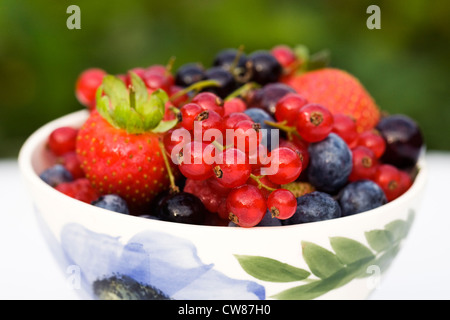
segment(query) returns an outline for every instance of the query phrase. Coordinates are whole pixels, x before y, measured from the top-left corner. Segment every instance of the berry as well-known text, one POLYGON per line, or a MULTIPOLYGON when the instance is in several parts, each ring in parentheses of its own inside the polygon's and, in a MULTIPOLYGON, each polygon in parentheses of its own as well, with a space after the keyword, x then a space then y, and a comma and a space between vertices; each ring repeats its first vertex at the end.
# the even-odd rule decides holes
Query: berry
POLYGON ((400 182, 401 194, 405 193, 412 185, 413 183, 411 176, 405 171, 401 170, 399 170, 400 178, 400 182))
POLYGON ((260 129, 262 134, 261 139, 262 143, 269 151, 278 146, 279 129, 276 129, 265 123, 264 121, 275 122, 274 118, 267 112, 262 109, 256 108, 249 108, 243 112, 250 117, 254 122, 260 125, 260 129))
POLYGON ((213 167, 214 176, 221 185, 227 188, 233 188, 238 187, 246 183, 250 176, 251 172, 251 167, 247 160, 246 154, 238 149, 232 148, 228 148, 220 154, 218 156, 221 161, 213 167))
MULTIPOLYGON (((206 180, 197 180, 187 179, 183 191, 194 195, 199 198, 207 210, 212 213, 219 213, 222 205, 225 200, 226 202, 226 197, 231 189, 229 189, 222 187, 222 191, 218 192, 216 188, 212 187, 211 181, 215 182, 214 178, 210 178, 206 180)), ((225 213, 220 216, 224 219, 229 219, 225 209, 225 213)))
MULTIPOLYGON (((234 136, 234 146, 238 149, 243 151, 246 153, 251 153, 255 152, 262 141, 263 138, 259 123, 255 123, 251 120, 242 120, 235 125, 233 134, 234 136)), ((228 135, 227 140, 228 142, 228 135)))
POLYGON ((92 186, 88 179, 84 178, 80 178, 71 182, 66 182, 56 185, 55 189, 63 193, 68 196, 73 198, 84 202, 90 204, 99 197, 98 193, 92 186))
POLYGON ((196 130, 196 124, 201 124, 201 140, 209 142, 214 141, 220 133, 220 137, 222 137, 223 125, 223 120, 221 116, 216 112, 212 110, 206 110, 208 111, 203 111, 197 115, 194 121, 194 139, 198 139, 200 138, 199 134, 196 130), (212 129, 216 129, 219 132, 212 132, 214 131, 207 132, 212 129))
POLYGON ((247 108, 246 104, 245 103, 242 99, 238 97, 234 97, 233 99, 227 100, 224 101, 224 107, 223 105, 224 111, 224 116, 226 116, 232 113, 240 113, 244 112, 247 108))
POLYGON ((187 103, 180 108, 180 114, 181 120, 180 122, 181 126, 185 128, 186 130, 191 131, 194 129, 194 123, 195 119, 203 110, 198 104, 194 103, 187 103))
POLYGON ((358 180, 360 181, 352 182, 343 188, 339 196, 339 202, 342 212, 342 216, 347 216, 367 211, 378 207, 387 203, 387 200, 385 195, 381 188, 374 182, 370 180, 358 180))
MULTIPOLYGON (((133 212, 145 207, 159 192, 168 188, 169 182, 169 173, 164 158, 164 151, 160 147, 160 133, 151 132, 160 124, 164 114, 159 111, 165 107, 165 102, 161 95, 162 91, 158 91, 149 95, 146 87, 142 80, 135 73, 130 73, 133 90, 127 90, 122 81, 111 75, 105 76, 105 81, 108 81, 108 90, 100 93, 102 97, 97 104, 97 110, 92 111, 78 133, 76 152, 87 178, 100 195, 115 193, 125 199, 133 212), (129 98, 130 99, 117 99, 117 95, 129 98)), ((166 131, 172 129, 168 127, 166 131)))
POLYGON ((190 132, 186 132, 181 130, 177 131, 179 129, 173 129, 165 133, 163 137, 163 142, 166 153, 172 160, 176 164, 179 151, 184 147, 184 145, 193 140, 190 132))
POLYGON ((94 200, 91 204, 98 207, 106 209, 112 211, 124 214, 130 214, 128 206, 125 200, 119 196, 114 194, 109 194, 101 196, 98 199, 94 200))
POLYGON ((269 180, 276 184, 286 184, 290 183, 294 181, 299 177, 302 170, 302 163, 300 158, 298 154, 290 148, 281 147, 275 149, 271 151, 270 158, 271 162, 270 166, 276 170, 267 176, 269 180))
POLYGON ((288 141, 284 139, 281 139, 279 143, 279 147, 286 147, 291 149, 296 152, 299 156, 302 163, 302 170, 306 169, 306 166, 307 168, 309 162, 308 145, 307 143, 299 143, 297 142, 301 140, 297 140, 296 142, 292 141, 288 141))
POLYGON ((237 84, 232 74, 228 71, 220 67, 213 67, 206 70, 205 75, 205 79, 210 80, 215 80, 220 84, 217 86, 208 87, 204 90, 207 91, 212 92, 222 98, 226 97, 233 91, 237 88, 237 84))
POLYGON ((268 152, 267 148, 263 145, 259 144, 256 149, 253 150, 247 154, 249 163, 252 167, 252 169, 258 169, 268 164, 269 164, 270 160, 268 156, 268 152))
POLYGON ((49 149, 55 155, 60 156, 68 152, 75 151, 76 145, 76 141, 78 133, 77 129, 70 127, 59 127, 51 132, 49 136, 47 144, 49 149))
POLYGON ((278 45, 271 49, 271 53, 280 64, 282 67, 284 72, 283 72, 286 76, 292 74, 295 70, 298 64, 298 62, 297 58, 295 54, 291 48, 285 45, 278 45))
POLYGON ((377 126, 377 129, 385 140, 386 142, 386 149, 381 159, 383 162, 391 164, 399 168, 409 168, 415 166, 420 154, 422 148, 424 144, 422 133, 416 122, 407 116, 403 115, 393 115, 381 119, 377 126))
POLYGON ((333 133, 330 133, 327 138, 319 142, 313 143, 310 144, 308 149, 310 158, 308 169, 308 181, 320 191, 322 191, 334 194, 346 184, 352 169, 352 154, 348 146, 343 139, 333 133))
POLYGON ((355 120, 351 117, 347 115, 339 113, 333 115, 334 122, 333 126, 332 131, 341 137, 348 145, 351 148, 355 147, 358 141, 359 136, 358 135, 356 124, 355 120))
POLYGON ((165 91, 165 92, 169 92, 170 88, 173 84, 173 78, 170 76, 152 71, 146 71, 143 77, 145 84, 149 90, 149 94, 150 93, 158 89, 161 89, 165 91))
POLYGON ((289 93, 297 93, 294 89, 286 84, 278 82, 276 83, 270 83, 265 85, 261 88, 254 91, 253 94, 248 97, 248 108, 259 108, 264 110, 271 115, 275 114, 276 109, 276 105, 279 100, 284 96, 289 93))
POLYGON ((75 90, 75 94, 77 99, 80 103, 86 107, 91 110, 95 108, 96 102, 96 93, 98 88, 102 83, 103 79, 106 74, 104 70, 97 68, 92 68, 84 71, 80 74, 76 82, 75 90))
POLYGON ((252 227, 257 225, 265 215, 267 208, 265 199, 257 187, 250 185, 244 185, 232 190, 227 197, 226 205, 230 220, 241 227, 252 227))
POLYGON ((228 129, 234 130, 236 125, 241 121, 248 120, 252 121, 252 118, 248 115, 244 113, 236 112, 232 113, 231 113, 223 117, 224 128, 225 130, 228 129))
MULTIPOLYGON (((282 223, 280 219, 272 217, 272 213, 268 210, 267 210, 261 221, 255 226, 260 227, 267 227, 278 226, 282 226, 282 223)), ((231 220, 230 223, 232 223, 231 220)))
POLYGON ((202 202, 197 197, 192 194, 184 192, 180 192, 178 193, 172 194, 164 198, 161 205, 159 218, 162 220, 167 221, 190 224, 203 224, 205 220, 207 212, 202 202))
POLYGON ((213 175, 212 166, 213 162, 212 155, 208 150, 211 150, 207 147, 210 145, 199 141, 193 141, 186 144, 180 151, 178 158, 178 162, 180 171, 186 178, 197 180, 205 180, 213 175))
POLYGON ((376 129, 368 131, 362 132, 359 136, 357 141, 357 145, 364 146, 372 150, 377 158, 379 158, 384 154, 386 147, 386 143, 384 139, 376 129))
POLYGON ((247 184, 255 186, 259 189, 266 200, 272 191, 269 190, 262 186, 264 186, 268 187, 272 189, 279 189, 280 185, 275 183, 270 180, 269 181, 268 175, 261 175, 261 169, 253 169, 252 174, 258 178, 250 177, 252 178, 248 179, 247 184))
POLYGON ((81 163, 80 163, 75 151, 71 151, 71 152, 64 153, 58 160, 58 162, 64 166, 71 174, 74 180, 76 179, 85 177, 85 173, 81 167, 81 163))
POLYGON ((289 218, 296 212, 297 204, 296 198, 292 192, 288 190, 284 189, 277 189, 270 194, 267 200, 267 206, 271 213, 273 217, 284 220, 289 218))
POLYGON ((271 53, 267 51, 262 50, 254 52, 247 57, 250 62, 251 70, 251 80, 263 85, 271 83, 277 82, 282 74, 282 67, 275 57, 271 53))
POLYGON ((193 103, 195 103, 201 106, 204 111, 211 110, 215 111, 216 112, 221 116, 223 117, 224 113, 224 109, 223 107, 224 103, 223 99, 216 95, 216 94, 209 92, 202 92, 198 94, 190 101, 193 103))
POLYGON ((243 71, 237 73, 242 74, 246 67, 247 59, 245 53, 239 51, 239 50, 232 48, 228 48, 230 49, 225 49, 218 52, 213 61, 213 66, 220 67, 228 71, 233 72, 232 68, 235 63, 235 67, 243 71))
POLYGON ((307 72, 300 75, 291 77, 286 83, 312 103, 317 103, 326 106, 333 114, 337 113, 341 113, 349 115, 355 119, 358 131, 360 132, 374 128, 380 118, 380 111, 373 99, 359 81, 352 75, 342 70, 331 68, 325 68, 307 72))
POLYGON ((175 84, 181 87, 187 87, 197 82, 201 81, 205 79, 205 72, 204 68, 201 64, 197 63, 189 63, 180 67, 177 71, 175 75, 175 84))
POLYGON ((349 181, 356 181, 362 179, 369 179, 369 180, 373 179, 377 169, 378 162, 376 157, 372 150, 366 147, 362 146, 358 146, 352 149, 352 169, 351 173, 349 177, 349 181))
POLYGON ((295 126, 296 125, 297 132, 298 132, 302 138, 308 142, 317 142, 322 140, 327 137, 330 132, 332 131, 334 122, 333 116, 329 110, 321 105, 317 104, 308 104, 299 109, 297 114, 295 126))
POLYGON ((386 197, 389 202, 397 198, 402 194, 403 190, 401 183, 401 176, 399 170, 395 167, 389 164, 380 164, 377 168, 373 181, 377 183, 385 193, 386 197))
POLYGON ((72 175, 64 166, 60 164, 57 164, 45 170, 40 174, 40 178, 46 183, 51 186, 54 187, 62 183, 70 182, 74 180, 72 175))
POLYGON ((300 182, 296 182, 298 181, 283 185, 281 187, 288 190, 292 192, 296 198, 297 198, 311 192, 316 191, 316 190, 313 185, 307 182, 299 181, 300 182))
POLYGON ((289 93, 281 98, 277 103, 275 109, 275 115, 274 113, 275 118, 278 122, 287 121, 287 125, 295 125, 296 120, 298 112, 301 108, 307 104, 307 100, 302 96, 298 94, 294 93, 289 93))
POLYGON ((297 207, 296 211, 292 217, 281 222, 285 225, 289 225, 322 221, 341 217, 341 209, 338 202, 328 194, 323 192, 315 191, 297 198, 297 207))

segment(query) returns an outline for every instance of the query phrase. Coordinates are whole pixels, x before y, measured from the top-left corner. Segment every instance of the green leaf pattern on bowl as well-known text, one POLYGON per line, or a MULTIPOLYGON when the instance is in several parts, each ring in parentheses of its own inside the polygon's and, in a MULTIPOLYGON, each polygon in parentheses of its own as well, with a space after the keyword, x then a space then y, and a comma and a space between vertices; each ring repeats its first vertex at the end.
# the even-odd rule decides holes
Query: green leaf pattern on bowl
POLYGON ((295 282, 302 281, 302 284, 285 290, 270 297, 281 300, 307 300, 314 299, 345 285, 354 279, 372 276, 367 271, 369 266, 377 266, 382 273, 387 269, 399 251, 401 242, 407 235, 414 219, 414 211, 410 210, 406 220, 395 220, 385 225, 383 229, 377 229, 365 232, 365 236, 368 246, 358 241, 344 237, 330 237, 329 241, 333 252, 316 244, 306 241, 301 242, 303 258, 310 270, 302 269, 267 257, 244 255, 234 255, 245 272, 257 279, 270 282, 295 282))

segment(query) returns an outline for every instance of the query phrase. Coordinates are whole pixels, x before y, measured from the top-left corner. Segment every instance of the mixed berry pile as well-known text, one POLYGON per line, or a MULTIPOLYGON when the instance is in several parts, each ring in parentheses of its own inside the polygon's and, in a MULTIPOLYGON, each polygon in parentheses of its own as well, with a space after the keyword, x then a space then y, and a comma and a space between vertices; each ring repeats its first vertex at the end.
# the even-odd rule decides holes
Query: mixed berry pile
POLYGON ((89 111, 89 117, 81 128, 59 127, 48 138, 47 149, 54 157, 54 165, 40 174, 44 181, 66 195, 93 205, 125 214, 180 223, 242 227, 287 225, 326 220, 356 214, 378 207, 399 197, 411 187, 416 173, 418 159, 424 143, 421 130, 408 115, 383 115, 372 97, 354 76, 342 70, 320 65, 320 55, 309 56, 304 47, 292 48, 280 45, 270 50, 260 50, 247 55, 242 48, 221 50, 208 66, 198 63, 188 63, 174 70, 174 58, 167 64, 129 70, 126 74, 110 75, 100 69, 88 69, 81 73, 76 84, 76 97, 89 111))

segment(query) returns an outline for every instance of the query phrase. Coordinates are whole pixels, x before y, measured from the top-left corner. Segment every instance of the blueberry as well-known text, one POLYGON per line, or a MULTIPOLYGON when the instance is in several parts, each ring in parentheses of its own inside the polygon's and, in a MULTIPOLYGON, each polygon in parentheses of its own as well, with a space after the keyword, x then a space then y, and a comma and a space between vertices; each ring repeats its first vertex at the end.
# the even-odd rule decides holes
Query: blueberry
POLYGON ((257 226, 281 226, 282 224, 280 219, 274 218, 269 210, 267 210, 267 211, 263 218, 258 224, 257 226))
POLYGON ((98 207, 124 214, 130 214, 128 206, 125 200, 119 196, 115 194, 109 194, 101 196, 96 200, 91 203, 91 204, 98 207))
POLYGON ((341 217, 341 210, 338 202, 333 197, 326 193, 318 191, 314 191, 297 198, 297 207, 296 211, 292 217, 283 221, 282 220, 283 225, 289 225, 314 222, 333 219, 341 217))
POLYGON ((181 66, 177 71, 175 75, 175 84, 182 87, 187 87, 199 81, 204 80, 205 76, 205 72, 203 66, 198 63, 188 63, 181 66))
POLYGON ((279 142, 279 133, 280 135, 279 129, 276 129, 265 123, 264 121, 276 122, 272 116, 269 113, 262 109, 256 108, 249 108, 243 112, 248 115, 255 123, 259 123, 261 125, 261 129, 266 129, 262 131, 263 135, 263 139, 262 141, 263 145, 267 147, 270 152, 272 148, 277 147, 279 142), (272 135, 275 143, 272 144, 272 135))
POLYGON ((54 187, 62 183, 69 182, 73 181, 73 177, 71 173, 62 165, 61 164, 57 164, 47 169, 40 174, 40 178, 45 182, 51 186, 54 187))
POLYGON ((337 192, 345 185, 352 170, 352 154, 348 146, 343 139, 331 132, 328 137, 321 141, 316 143, 311 143, 308 149, 309 151, 310 161, 308 167, 307 174, 309 182, 318 190, 333 194, 337 192))
POLYGON ((381 119, 377 125, 377 129, 386 141, 386 149, 381 159, 384 163, 388 163, 400 168, 409 168, 414 167, 419 157, 424 141, 422 133, 419 127, 415 121, 407 116, 403 115, 392 115, 381 119))
POLYGON ((342 216, 347 216, 359 213, 373 209, 388 203, 385 195, 381 188, 374 182, 369 180, 358 180, 360 181, 353 182, 344 187, 340 193, 338 200, 342 211, 342 216))
POLYGON ((159 216, 160 220, 175 222, 190 224, 204 224, 206 215, 206 209, 200 199, 192 194, 184 192, 180 192, 178 193, 168 195, 170 196, 165 197, 161 204, 159 216))

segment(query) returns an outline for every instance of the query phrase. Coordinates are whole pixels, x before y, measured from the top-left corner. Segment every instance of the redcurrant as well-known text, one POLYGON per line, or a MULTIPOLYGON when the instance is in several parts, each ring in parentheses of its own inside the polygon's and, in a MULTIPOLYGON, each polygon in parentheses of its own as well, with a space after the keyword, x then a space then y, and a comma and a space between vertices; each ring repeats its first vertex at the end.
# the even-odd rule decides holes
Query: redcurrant
POLYGON ((372 150, 377 158, 379 158, 384 154, 386 147, 386 142, 384 139, 377 130, 372 130, 368 131, 362 132, 359 136, 357 143, 359 145, 364 146, 372 150))
POLYGON ((351 173, 349 177, 349 181, 356 181, 362 179, 367 179, 372 180, 377 170, 378 161, 371 149, 362 146, 358 146, 352 149, 352 160, 353 164, 351 173))
POLYGON ((178 158, 179 168, 182 174, 187 178, 195 180, 205 180, 213 175, 212 166, 214 160, 213 155, 206 149, 209 145, 205 143, 198 141, 193 141, 186 144, 179 153, 178 158))
POLYGON ((293 93, 289 93, 281 98, 276 105, 275 110, 275 117, 278 122, 287 121, 287 125, 295 125, 295 124, 299 110, 308 103, 306 99, 299 94, 293 93))
POLYGON ((75 93, 78 100, 81 104, 91 109, 95 109, 96 99, 96 93, 98 88, 102 83, 103 79, 106 74, 104 70, 97 68, 92 68, 84 71, 80 74, 76 82, 75 93))
POLYGON ((332 130, 333 126, 333 115, 328 109, 321 105, 317 104, 307 104, 300 109, 297 114, 296 125, 297 131, 303 139, 309 142, 317 142, 325 139, 332 130))
POLYGON ((267 200, 267 206, 271 213, 272 217, 284 220, 290 218, 296 211, 297 206, 297 202, 296 198, 292 192, 288 190, 284 189, 277 189, 270 194, 267 200))
POLYGON ((401 182, 401 176, 399 170, 395 166, 388 164, 380 164, 377 168, 374 178, 374 182, 376 182, 384 192, 388 201, 392 201, 401 195, 402 191, 401 182))
POLYGON ((265 199, 257 187, 250 185, 244 185, 232 190, 227 197, 226 205, 230 220, 241 227, 245 227, 246 228, 256 226, 263 218, 267 210, 266 200, 265 199))
POLYGON ((78 133, 77 129, 70 127, 59 127, 51 132, 48 139, 48 146, 52 153, 58 156, 60 156, 68 152, 75 151, 76 147, 76 142, 78 133))
POLYGON ((302 170, 302 163, 300 158, 298 154, 293 150, 289 148, 284 147, 280 147, 271 151, 270 158, 270 166, 275 171, 268 175, 269 180, 277 184, 287 184, 292 182, 296 180, 299 176, 302 170))
POLYGON ((214 175, 218 182, 223 186, 227 188, 234 188, 243 185, 249 179, 251 172, 251 167, 248 161, 245 153, 240 150, 234 148, 230 148, 225 150, 217 157, 221 160, 213 167, 214 175))
POLYGON ((347 115, 338 113, 333 115, 334 123, 332 131, 342 138, 347 144, 351 148, 355 147, 358 139, 358 135, 356 123, 354 119, 347 115))

